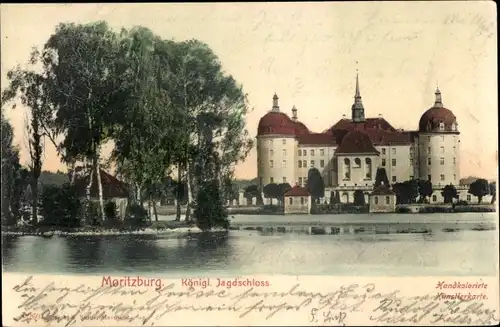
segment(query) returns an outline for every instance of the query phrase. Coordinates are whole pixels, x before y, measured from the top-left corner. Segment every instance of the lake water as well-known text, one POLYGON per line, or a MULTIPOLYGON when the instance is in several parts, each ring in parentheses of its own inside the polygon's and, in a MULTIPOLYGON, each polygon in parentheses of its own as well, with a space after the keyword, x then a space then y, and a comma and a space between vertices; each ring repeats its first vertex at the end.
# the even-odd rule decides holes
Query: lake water
POLYGON ((231 231, 226 234, 194 234, 186 238, 179 238, 174 233, 166 235, 65 236, 46 238, 31 236, 2 236, 3 268, 8 272, 69 274, 125 274, 156 275, 177 277, 210 275, 217 276, 261 274, 277 274, 300 275, 304 274, 327 275, 390 275, 394 276, 445 275, 495 275, 498 263, 498 230, 483 231, 433 232, 428 234, 314 235, 295 233, 260 233, 256 231, 231 231))

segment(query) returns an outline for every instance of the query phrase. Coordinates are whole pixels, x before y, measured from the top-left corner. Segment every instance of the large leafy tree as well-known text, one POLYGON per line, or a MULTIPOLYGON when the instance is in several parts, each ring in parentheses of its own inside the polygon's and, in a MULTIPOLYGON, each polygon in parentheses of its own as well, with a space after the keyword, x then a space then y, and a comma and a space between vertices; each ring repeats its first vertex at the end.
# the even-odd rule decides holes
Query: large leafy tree
POLYGON ((109 132, 117 113, 116 109, 123 104, 118 101, 123 90, 120 85, 123 79, 117 78, 118 69, 116 57, 118 53, 117 36, 103 21, 84 25, 79 25, 71 23, 58 25, 54 34, 50 36, 43 49, 40 58, 43 68, 45 101, 53 114, 50 121, 50 128, 54 137, 62 136, 62 141, 58 143, 57 147, 62 155, 62 160, 73 166, 79 160, 84 162, 82 167, 90 169, 87 190, 87 198, 89 200, 94 172, 97 176, 100 202, 100 213, 104 218, 104 205, 102 197, 102 185, 100 177, 100 171, 101 159, 100 154, 102 145, 109 139, 109 132))
MULTIPOLYGON (((51 137, 52 134, 49 128, 52 116, 52 113, 47 92, 47 81, 46 76, 31 69, 21 69, 19 66, 8 72, 7 76, 10 82, 8 87, 3 91, 2 98, 2 103, 5 104, 10 101, 14 101, 19 97, 23 105, 28 109, 25 128, 27 133, 28 148, 30 157, 29 165, 30 169, 30 184, 31 198, 32 218, 34 223, 37 223, 38 213, 38 186, 43 164, 43 140, 45 136, 51 137)), ((35 49, 31 54, 30 65, 35 65, 39 60, 40 53, 35 49)), ((16 102, 12 107, 16 108, 16 102)))
POLYGON ((468 193, 472 194, 478 198, 478 203, 481 204, 482 202, 482 198, 486 195, 490 194, 490 187, 488 181, 484 179, 477 179, 477 180, 471 183, 469 187, 468 193))
POLYGON ((279 199, 281 191, 277 183, 271 183, 264 186, 263 191, 265 197, 271 199, 271 206, 272 204, 272 199, 274 198, 279 199))

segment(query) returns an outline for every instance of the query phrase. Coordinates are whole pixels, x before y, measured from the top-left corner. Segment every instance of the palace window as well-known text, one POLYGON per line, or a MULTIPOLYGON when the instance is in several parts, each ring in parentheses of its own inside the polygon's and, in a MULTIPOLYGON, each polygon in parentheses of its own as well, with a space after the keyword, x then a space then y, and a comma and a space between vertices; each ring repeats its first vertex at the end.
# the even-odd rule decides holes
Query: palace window
POLYGON ((383 148, 381 150, 382 155, 385 155, 386 154, 386 150, 387 149, 383 148))
POLYGON ((300 159, 298 162, 298 168, 302 168, 302 162, 300 159))
POLYGON ((270 160, 270 168, 274 168, 274 161, 272 160, 270 160))
POLYGON ((313 156, 314 156, 314 150, 311 149, 310 151, 310 155, 313 156))
POLYGON ((270 139, 269 142, 272 147, 273 144, 273 139, 270 139))
POLYGON ((443 174, 440 175, 440 180, 443 181, 445 180, 445 175, 443 174))
POLYGON ((386 203, 386 204, 390 204, 390 197, 388 196, 385 197, 386 203))
POLYGON ((441 157, 440 160, 440 165, 444 165, 444 157, 441 157))
POLYGON ((282 152, 282 156, 286 156, 287 154, 287 153, 286 149, 283 149, 282 152))
POLYGON ((444 130, 444 123, 440 122, 439 125, 439 130, 442 131, 444 130))
POLYGON ((396 148, 392 148, 392 155, 396 155, 396 148))
POLYGON ((413 166, 413 158, 409 158, 410 162, 410 165, 413 166))
POLYGON ((271 149, 269 153, 270 153, 270 156, 273 156, 274 155, 274 151, 271 149))
POLYGON ((307 150, 303 150, 303 156, 306 156, 307 154, 307 150))
POLYGON ((303 203, 305 202, 303 197, 299 198, 301 199, 301 205, 305 204, 303 203))
POLYGON ((283 183, 287 183, 287 181, 286 177, 284 177, 282 178, 283 182, 283 183))
POLYGON ((302 154, 302 150, 298 150, 298 156, 301 156, 302 154))
POLYGON ((441 153, 444 153, 445 151, 444 146, 441 146, 440 149, 441 153))
POLYGON ((377 204, 378 204, 378 196, 375 196, 374 199, 374 203, 377 204))
POLYGON ((431 175, 429 173, 428 177, 428 181, 431 181, 431 175))
POLYGON ((456 164, 456 158, 454 156, 453 160, 453 164, 456 164))
POLYGON ((324 149, 320 149, 320 156, 324 156, 324 149))
POLYGON ((456 181, 456 174, 453 174, 453 180, 456 181))
POLYGON ((282 168, 286 168, 287 164, 286 160, 283 160, 282 163, 282 168))
POLYGON ((392 176, 392 182, 396 182, 397 180, 396 176, 392 176))
POLYGON ((324 168, 324 160, 320 160, 320 168, 324 168))
POLYGON ((382 158, 381 164, 384 168, 386 165, 386 159, 384 158, 382 158))
POLYGON ((395 167, 396 165, 396 159, 392 159, 392 166, 395 167))
POLYGON ((427 151, 429 155, 430 153, 431 155, 431 147, 428 147, 427 151))
POLYGON ((282 144, 285 145, 286 143, 286 139, 282 139, 282 144))
POLYGON ((469 193, 467 196, 467 201, 470 202, 471 200, 471 196, 469 193))
POLYGON ((444 136, 441 136, 441 141, 444 141, 444 136))
POLYGON ((315 163, 314 160, 311 160, 310 163, 310 167, 313 168, 314 168, 315 163))
POLYGON ((437 201, 437 196, 435 195, 432 196, 432 201, 435 202, 437 201))
POLYGON ((293 197, 290 197, 289 200, 289 204, 292 205, 293 203, 293 197))
POLYGON ((272 177, 270 177, 270 183, 274 183, 274 178, 272 177))
POLYGON ((307 168, 307 161, 305 160, 303 160, 303 168, 307 168))
POLYGON ((427 158, 427 164, 430 165, 431 165, 431 158, 427 158))
POLYGON ((302 185, 303 180, 302 177, 299 177, 299 182, 298 183, 301 187, 302 185))

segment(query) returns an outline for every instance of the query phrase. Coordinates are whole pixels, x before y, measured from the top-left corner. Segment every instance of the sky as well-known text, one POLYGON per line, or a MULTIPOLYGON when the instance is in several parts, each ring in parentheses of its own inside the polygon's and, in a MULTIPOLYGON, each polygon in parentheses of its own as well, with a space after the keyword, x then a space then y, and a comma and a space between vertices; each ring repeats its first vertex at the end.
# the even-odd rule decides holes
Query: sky
MULTIPOLYGON (((467 2, 431 2, 382 2, 256 3, 152 4, 41 4, 1 5, 1 79, 2 89, 7 85, 6 72, 17 65, 25 65, 33 45, 41 48, 60 22, 86 23, 103 20, 116 30, 140 25, 147 27, 163 38, 176 40, 197 39, 207 43, 219 57, 224 70, 239 82, 248 96, 252 110, 247 116, 247 127, 252 137, 256 136, 259 119, 271 109, 273 93, 277 93, 281 110, 291 115, 292 105, 297 106, 299 119, 315 132, 321 132, 346 115, 350 118, 350 109, 353 102, 356 70, 359 74, 361 94, 367 117, 384 116, 395 128, 416 130, 421 114, 433 105, 436 86, 441 90, 444 106, 455 113, 461 135, 461 177, 472 175, 496 179, 498 154, 497 133, 498 123, 496 7, 494 2, 471 1, 467 2)), ((25 108, 18 105, 15 110, 6 106, 6 115, 14 126, 15 142, 21 147, 21 163, 27 164, 26 136, 24 132, 25 108)), ((236 165, 236 178, 255 178, 257 173, 256 153, 254 148, 245 161, 236 165)), ((43 170, 65 170, 53 147, 47 142, 43 170)))

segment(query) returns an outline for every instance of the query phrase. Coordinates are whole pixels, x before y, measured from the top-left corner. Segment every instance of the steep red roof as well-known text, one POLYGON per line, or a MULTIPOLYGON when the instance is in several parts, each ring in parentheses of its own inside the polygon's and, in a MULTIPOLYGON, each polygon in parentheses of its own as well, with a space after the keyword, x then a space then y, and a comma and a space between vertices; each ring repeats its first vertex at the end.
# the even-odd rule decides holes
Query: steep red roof
POLYGON ((370 195, 395 195, 395 193, 387 186, 383 184, 381 184, 381 185, 375 188, 370 195))
POLYGON ((297 185, 293 187, 290 190, 284 194, 284 196, 309 196, 309 193, 306 187, 302 187, 297 185))
POLYGON ((335 145, 337 144, 336 139, 333 135, 322 133, 312 133, 310 134, 298 135, 297 137, 299 144, 304 145, 322 145, 320 146, 329 145, 335 145))
MULTIPOLYGON (((127 198, 129 194, 128 185, 120 180, 101 169, 100 172, 102 182, 103 194, 103 198, 107 199, 110 198, 127 198)), ((89 174, 86 174, 85 176, 75 179, 75 186, 79 195, 81 196, 85 196, 86 190, 88 183, 89 178, 89 174)), ((97 174, 93 174, 93 178, 91 190, 91 198, 97 198, 99 193, 97 181, 97 174)))
POLYGON ((341 143, 335 152, 337 154, 345 154, 366 153, 370 153, 379 154, 378 150, 375 149, 371 141, 369 136, 365 133, 355 130, 351 130, 342 138, 341 143))
POLYGON ((456 117, 451 110, 443 107, 432 107, 425 112, 421 117, 419 123, 419 132, 426 132, 439 131, 439 123, 444 123, 444 131, 449 132, 458 132, 451 127, 456 123, 456 117))
POLYGON ((363 122, 354 122, 350 119, 342 119, 335 123, 331 128, 327 130, 327 133, 335 130, 355 130, 353 129, 364 131, 368 129, 374 129, 390 131, 395 132, 397 131, 393 126, 382 117, 376 118, 368 118, 363 122))

